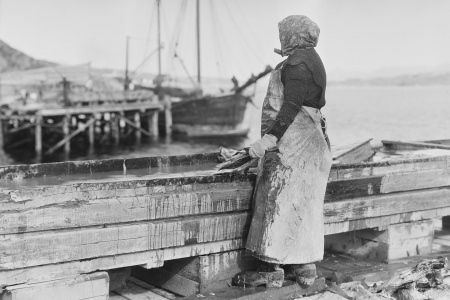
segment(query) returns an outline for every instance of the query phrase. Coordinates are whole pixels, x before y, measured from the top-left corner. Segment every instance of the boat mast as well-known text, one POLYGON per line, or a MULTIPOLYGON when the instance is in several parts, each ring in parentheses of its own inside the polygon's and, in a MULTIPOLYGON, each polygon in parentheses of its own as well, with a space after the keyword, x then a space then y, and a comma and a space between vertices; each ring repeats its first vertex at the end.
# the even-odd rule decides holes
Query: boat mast
POLYGON ((161 31, 160 12, 160 0, 157 0, 157 18, 158 42, 158 74, 160 78, 162 72, 161 63, 161 31))
POLYGON ((199 0, 196 0, 196 27, 197 49, 197 71, 198 69, 197 78, 198 84, 200 87, 201 79, 201 73, 200 54, 200 4, 199 0))
POLYGON ((125 73, 124 91, 128 90, 129 86, 129 72, 128 68, 129 62, 129 36, 127 36, 126 39, 126 58, 125 73))

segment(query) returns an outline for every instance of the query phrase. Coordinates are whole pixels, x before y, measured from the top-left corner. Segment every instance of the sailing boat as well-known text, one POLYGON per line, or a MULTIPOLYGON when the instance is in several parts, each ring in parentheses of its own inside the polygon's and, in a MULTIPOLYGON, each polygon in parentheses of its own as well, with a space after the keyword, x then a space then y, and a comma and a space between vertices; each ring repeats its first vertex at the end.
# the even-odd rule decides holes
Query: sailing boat
MULTIPOLYGON (((246 109, 248 103, 252 103, 252 97, 244 95, 243 92, 246 88, 254 84, 261 78, 268 74, 273 69, 269 66, 266 66, 265 70, 257 75, 252 75, 247 82, 239 86, 234 79, 234 88, 227 93, 214 96, 204 96, 200 88, 201 84, 200 26, 200 1, 196 0, 196 39, 197 61, 197 89, 186 91, 185 89, 173 87, 164 87, 161 82, 157 83, 155 87, 151 87, 137 84, 135 87, 143 89, 151 89, 161 96, 166 95, 178 97, 181 101, 172 103, 172 112, 173 132, 183 133, 189 136, 194 137, 225 136, 246 136, 250 130, 243 122, 246 109)), ((156 0, 157 4, 158 49, 158 78, 162 78, 161 69, 161 48, 160 0, 156 0)), ((159 120, 164 119, 164 115, 162 113, 159 120)))

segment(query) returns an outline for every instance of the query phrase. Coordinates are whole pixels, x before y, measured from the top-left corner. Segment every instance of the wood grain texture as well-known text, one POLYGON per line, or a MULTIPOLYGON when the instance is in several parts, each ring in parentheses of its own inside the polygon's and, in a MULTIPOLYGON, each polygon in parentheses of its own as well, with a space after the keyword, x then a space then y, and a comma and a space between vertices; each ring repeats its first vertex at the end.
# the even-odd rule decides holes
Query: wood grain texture
POLYGON ((172 219, 165 221, 146 222, 127 225, 119 225, 107 227, 51 232, 46 232, 42 234, 27 233, 21 234, 12 234, 0 237, 0 269, 11 269, 91 258, 152 250, 239 238, 245 237, 251 219, 249 213, 243 212, 226 215, 212 215, 208 216, 172 219))
POLYGON ((353 163, 359 163, 373 156, 374 152, 371 148, 370 143, 371 139, 367 140, 342 147, 332 147, 333 160, 337 161, 344 164, 353 163))
POLYGON ((222 241, 198 244, 172 248, 161 249, 132 253, 110 256, 105 256, 79 261, 66 262, 18 269, 6 270, 1 270, 0 275, 0 287, 18 284, 52 280, 63 277, 71 276, 82 273, 89 273, 98 270, 105 270, 123 267, 147 264, 151 267, 159 267, 163 264, 165 260, 170 260, 193 256, 204 255, 208 254, 239 249, 243 248, 245 243, 245 239, 234 239, 222 241))
POLYGON ((432 220, 420 221, 390 225, 386 230, 380 231, 369 229, 331 235, 325 236, 325 249, 330 252, 335 252, 344 253, 356 257, 377 261, 381 261, 431 253, 433 239, 434 229, 432 220))
MULTIPOLYGON (((250 209, 253 187, 249 184, 235 184, 224 184, 224 189, 217 189, 216 185, 208 184, 204 186, 199 185, 191 186, 184 186, 178 189, 186 192, 174 192, 149 194, 148 188, 143 188, 115 190, 115 194, 113 198, 83 200, 69 197, 75 196, 68 194, 64 195, 68 201, 44 205, 34 208, 25 208, 22 204, 17 204, 15 210, 11 204, 8 209, 0 209, 0 234, 20 233, 59 229, 63 229, 84 227, 150 220, 164 219, 185 216, 191 216, 203 214, 233 212, 250 209)), ((50 196, 55 198, 60 196, 50 196)))
POLYGON ((438 143, 420 142, 412 142, 398 141, 382 140, 383 145, 384 145, 390 149, 399 150, 406 150, 427 149, 443 149, 450 150, 450 145, 442 143, 442 142, 438 143))
POLYGON ((366 219, 398 214, 448 207, 450 206, 450 188, 444 188, 440 189, 433 189, 411 192, 378 195, 334 202, 325 203, 324 210, 325 223, 329 223, 344 222, 350 220, 366 219))
POLYGON ((325 223, 325 235, 336 234, 336 233, 347 232, 364 229, 371 228, 377 228, 381 230, 388 228, 389 225, 393 224, 416 221, 435 218, 450 215, 450 207, 443 207, 445 208, 440 208, 402 213, 370 218, 353 220, 349 220, 341 222, 329 223, 325 223))
POLYGON ((24 284, 7 287, 3 299, 6 300, 22 300, 26 299, 41 300, 55 299, 76 300, 107 300, 109 293, 108 287, 109 283, 108 273, 104 272, 95 273, 70 277, 52 281, 33 284, 24 284))

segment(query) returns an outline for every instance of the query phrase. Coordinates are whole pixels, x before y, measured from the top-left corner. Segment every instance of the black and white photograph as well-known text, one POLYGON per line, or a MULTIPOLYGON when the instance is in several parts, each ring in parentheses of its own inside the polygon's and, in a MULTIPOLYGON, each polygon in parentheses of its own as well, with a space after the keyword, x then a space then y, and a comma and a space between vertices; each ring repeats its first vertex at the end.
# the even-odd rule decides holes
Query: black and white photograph
POLYGON ((0 300, 345 300, 450 300, 450 47, 450 0, 0 0, 0 300))

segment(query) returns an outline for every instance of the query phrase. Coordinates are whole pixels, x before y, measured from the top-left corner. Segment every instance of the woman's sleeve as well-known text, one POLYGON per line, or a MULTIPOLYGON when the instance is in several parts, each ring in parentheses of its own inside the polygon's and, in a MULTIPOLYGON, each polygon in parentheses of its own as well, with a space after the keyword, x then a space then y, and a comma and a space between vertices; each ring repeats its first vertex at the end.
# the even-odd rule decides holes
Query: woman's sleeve
POLYGON ((311 84, 314 84, 312 74, 305 64, 302 63, 297 65, 286 65, 283 71, 284 79, 284 100, 281 108, 277 116, 273 126, 267 133, 275 136, 278 140, 282 137, 297 115, 301 108, 305 99, 310 91, 311 84))

